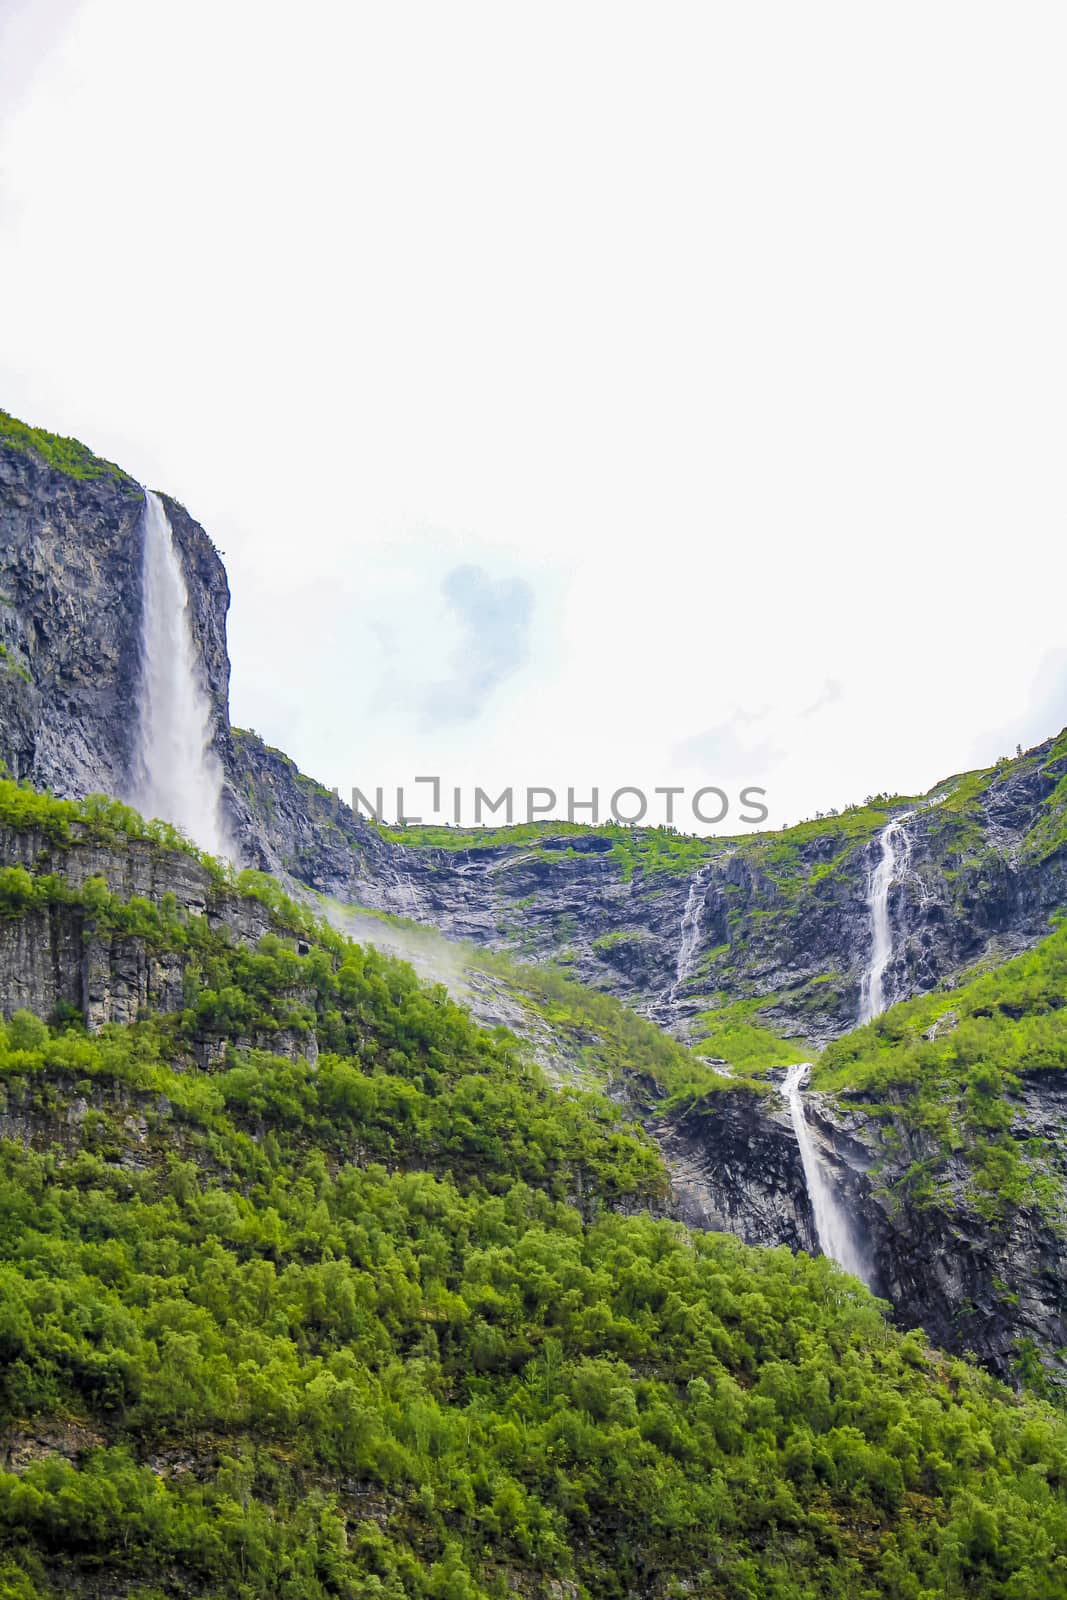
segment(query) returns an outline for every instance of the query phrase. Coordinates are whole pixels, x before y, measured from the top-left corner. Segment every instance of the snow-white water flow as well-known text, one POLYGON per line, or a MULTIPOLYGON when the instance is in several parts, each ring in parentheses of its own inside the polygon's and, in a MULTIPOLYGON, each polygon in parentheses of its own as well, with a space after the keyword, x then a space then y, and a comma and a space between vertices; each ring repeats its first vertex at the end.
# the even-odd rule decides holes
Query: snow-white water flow
POLYGON ((819 1248, 824 1255, 835 1261, 847 1271, 866 1282, 868 1274, 862 1255, 855 1242, 849 1220, 818 1157, 803 1105, 802 1085, 810 1070, 810 1063, 800 1063, 789 1067, 781 1089, 789 1110, 800 1153, 806 1186, 811 1205, 819 1248))
POLYGON ((676 958, 675 978, 668 996, 668 1003, 673 1005, 679 989, 689 976, 692 971, 700 937, 700 920, 707 880, 707 868, 694 877, 690 885, 680 926, 679 943, 676 958))
POLYGON ((187 587, 165 507, 157 495, 146 490, 143 521, 140 701, 131 800, 146 816, 161 818, 179 826, 202 848, 214 854, 229 854, 222 814, 222 767, 211 745, 212 710, 193 643, 187 587))
POLYGON ((871 952, 869 965, 862 984, 859 1021, 862 1026, 886 1009, 884 977, 892 956, 892 934, 889 915, 889 893, 908 857, 909 843, 904 824, 913 813, 908 812, 894 819, 883 828, 879 836, 881 855, 868 880, 868 902, 871 926, 871 952))
POLYGON ((419 896, 412 879, 409 875, 402 875, 398 870, 395 874, 395 882, 401 900, 405 903, 398 914, 407 917, 410 921, 419 922, 423 920, 422 909, 419 896))

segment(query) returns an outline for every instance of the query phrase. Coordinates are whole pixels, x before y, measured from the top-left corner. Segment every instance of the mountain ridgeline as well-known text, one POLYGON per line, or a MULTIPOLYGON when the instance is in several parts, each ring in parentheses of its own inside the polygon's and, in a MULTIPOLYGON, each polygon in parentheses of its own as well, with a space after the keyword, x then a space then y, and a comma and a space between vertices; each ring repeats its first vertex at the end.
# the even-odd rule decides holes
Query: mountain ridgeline
POLYGON ((376 827, 229 716, 225 571, 208 537, 176 501, 146 494, 117 467, 0 413, 0 858, 0 1148, 5 1202, 0 1278, 0 1597, 214 1595, 500 1597, 1058 1596, 1067 1592, 1067 1340, 1062 1289, 1067 1263, 1067 733, 989 769, 780 831, 707 841, 659 829, 552 824, 478 831, 376 827), (224 864, 188 846, 173 821, 239 860, 224 864), (125 799, 171 813, 146 823, 125 799))

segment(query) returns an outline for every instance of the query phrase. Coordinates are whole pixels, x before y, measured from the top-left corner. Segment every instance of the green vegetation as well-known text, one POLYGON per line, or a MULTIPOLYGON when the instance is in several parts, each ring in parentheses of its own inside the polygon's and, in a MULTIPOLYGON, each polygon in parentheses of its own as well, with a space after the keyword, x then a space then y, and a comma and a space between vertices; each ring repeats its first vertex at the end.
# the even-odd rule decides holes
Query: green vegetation
POLYGON ((597 953, 605 954, 615 950, 638 946, 651 940, 651 936, 646 930, 637 930, 615 929, 593 940, 592 947, 597 953))
POLYGON ((603 832, 587 825, 560 821, 542 821, 525 824, 475 827, 455 827, 447 825, 421 824, 403 827, 382 823, 372 823, 385 839, 414 847, 460 851, 497 848, 503 846, 540 846, 547 840, 603 832))
POLYGON ((630 881, 638 867, 646 875, 665 873, 691 875, 700 869, 721 847, 719 840, 680 833, 672 828, 659 827, 646 829, 620 828, 612 830, 613 843, 612 856, 619 862, 623 881, 630 881))
MULTIPOLYGON (((179 956, 184 970, 183 1009, 89 1037, 75 1015, 47 1027, 24 1012, 0 1029, 0 1098, 19 1138, 0 1145, 0 1422, 9 1440, 50 1440, 0 1477, 1 1592, 29 1600, 117 1585, 127 1595, 501 1598, 518 1573, 534 1595, 561 1581, 598 1600, 649 1591, 732 1597, 1057 1595, 1067 1559, 1067 1429, 1053 1413, 886 1329, 878 1303, 826 1262, 755 1250, 630 1212, 662 1205, 667 1180, 656 1148, 597 1093, 552 1090, 507 1033, 480 1033, 440 989, 420 986, 410 968, 331 932, 259 874, 238 880, 267 907, 277 929, 252 950, 168 898, 119 902, 99 876, 74 887, 59 872, 10 867, 0 877, 0 916, 15 918, 45 903, 78 904, 87 925, 179 956)), ((700 1068, 685 1051, 611 998, 483 954, 484 970, 507 975, 544 1018, 581 1036, 603 1081, 622 1071, 675 1089, 700 1068)), ((0 815, 9 827, 40 829, 57 857, 78 837, 171 850, 186 844, 110 803, 73 806, 2 785, 0 815)))
POLYGON ((182 852, 192 857, 221 882, 233 880, 224 865, 202 852, 174 825, 160 820, 146 821, 131 807, 106 795, 92 795, 81 801, 63 800, 8 778, 0 778, 0 826, 16 832, 37 831, 53 846, 63 847, 79 839, 88 839, 101 844, 122 845, 132 840, 144 840, 160 850, 182 852))
POLYGON ((31 677, 25 666, 13 658, 7 646, 0 642, 0 665, 8 674, 16 676, 29 685, 32 681, 31 677))
POLYGON ((789 900, 822 886, 845 866, 858 846, 865 843, 889 820, 891 813, 907 804, 903 796, 885 797, 863 806, 851 807, 841 812, 805 821, 777 832, 765 832, 739 841, 748 862, 771 879, 779 893, 789 900))
POLYGON ((1059 777, 1055 788, 1043 804, 1041 817, 1027 842, 1028 853, 1043 859, 1062 849, 1067 848, 1067 729, 1056 740, 1043 766, 1044 773, 1059 777))
MULTIPOLYGON (((333 932, 259 873, 234 874, 113 801, 63 802, 0 782, 0 827, 43 835, 43 859, 0 871, 0 925, 46 906, 76 906, 85 931, 131 939, 181 964, 180 1010, 89 1035, 68 1006, 48 1026, 25 1011, 0 1026, 0 1108, 12 1137, 0 1142, 0 1423, 9 1465, 0 1474, 0 1598, 201 1596, 221 1600, 503 1600, 510 1593, 598 1600, 694 1595, 713 1600, 986 1600, 1058 1600, 1067 1589, 1067 1421, 886 1325, 881 1304, 827 1261, 756 1249, 659 1219, 668 1180, 656 1148, 604 1094, 552 1089, 507 1031, 480 1032, 439 986, 420 985, 411 968, 333 932), (185 913, 172 898, 119 900, 101 875, 74 885, 61 872, 66 850, 84 838, 113 847, 192 853, 220 897, 246 891, 265 906, 274 929, 254 947, 233 944, 219 920, 185 913)), ((1007 1083, 1015 1063, 1063 1066, 1054 1032, 1067 992, 1067 927, 1033 953, 952 993, 895 1011, 823 1055, 819 1081, 903 1100, 929 1076, 926 1060, 906 1068, 906 1052, 979 1037, 945 1056, 933 1077, 956 1083, 969 1116, 991 1116, 990 1055, 1007 1083)), ((500 977, 555 1029, 571 1034, 597 1082, 646 1081, 657 1097, 724 1083, 683 1048, 619 1004, 554 972, 467 950, 461 957, 500 977)), ((750 1071, 783 1048, 750 1002, 706 1013, 706 1028, 750 1071)))
POLYGON ((619 862, 623 879, 628 882, 638 866, 645 872, 691 873, 699 868, 718 847, 717 841, 678 832, 674 827, 647 828, 611 823, 594 826, 555 820, 470 828, 441 825, 420 825, 402 828, 383 824, 376 824, 383 837, 416 848, 468 851, 508 848, 537 851, 554 857, 586 853, 555 846, 553 842, 573 838, 604 840, 610 847, 612 858, 619 862))
MULTIPOLYGON (((726 1086, 726 1080, 699 1060, 696 1054, 609 994, 585 987, 550 966, 520 966, 499 953, 468 949, 470 964, 505 977, 516 994, 561 1037, 573 1039, 573 1051, 592 1080, 607 1087, 627 1085, 633 1099, 644 1098, 649 1106, 661 1099, 719 1092, 726 1086), (643 1080, 648 1085, 644 1096, 639 1093, 643 1080)), ((764 1087, 747 1081, 729 1085, 762 1094, 764 1087)))
POLYGON ((694 1020, 694 1054, 717 1057, 728 1062, 739 1073, 758 1075, 776 1067, 786 1066, 808 1059, 811 1052, 803 1040, 783 1038, 756 1020, 762 1004, 757 998, 730 1003, 701 1013, 694 1020))
POLYGON ((979 869, 995 852, 983 832, 981 804, 994 784, 1017 774, 1039 773, 1059 779, 1055 791, 1043 804, 1041 819, 1023 845, 1024 854, 1041 859, 1067 843, 1067 772, 1063 771, 1067 756, 1067 730, 1063 730, 1047 752, 1036 748, 1010 759, 1006 757, 987 768, 961 774, 943 782, 932 794, 928 825, 938 855, 946 861, 945 875, 950 878, 961 871, 979 869))
MULTIPOLYGON (((1032 951, 954 988, 896 1005, 873 1022, 828 1046, 813 1075, 816 1088, 849 1094, 927 1134, 934 1152, 959 1154, 973 1170, 977 1209, 990 1220, 1013 1205, 1036 1204, 1061 1226, 1067 1218, 1062 1172, 1049 1164, 1048 1153, 1013 1134, 1012 1096, 1020 1089, 1020 1072, 1067 1070, 1067 922, 1032 951)), ((931 1199, 935 1193, 929 1169, 911 1175, 931 1199)))
POLYGON ((111 479, 117 484, 139 493, 139 485, 117 466, 96 456, 78 441, 53 434, 41 429, 28 426, 0 409, 0 445, 6 445, 20 452, 33 454, 50 466, 69 477, 80 480, 111 479))
MULTIPOLYGON (((712 1093, 725 1088, 725 1080, 699 1060, 693 1052, 612 995, 575 982, 554 965, 524 965, 507 954, 460 941, 445 940, 435 930, 383 912, 361 908, 358 913, 324 900, 323 905, 342 923, 377 923, 396 930, 417 966, 424 955, 426 967, 466 974, 484 972, 502 980, 513 999, 550 1027, 567 1049, 583 1079, 606 1091, 626 1085, 629 1098, 649 1106, 670 1096, 712 1093)), ((764 1093, 762 1085, 737 1079, 729 1086, 764 1093)), ((279 920, 288 923, 292 911, 283 911, 279 920)), ((373 930, 363 935, 373 942, 373 930)))
POLYGON ((26 1599, 85 1593, 102 1580, 125 1594, 500 1600, 517 1573, 536 1595, 565 1580, 590 1600, 655 1592, 730 1597, 1059 1596, 1067 1579, 1067 1427, 1054 1413, 886 1328, 878 1304, 831 1265, 617 1212, 662 1195, 664 1177, 655 1151, 596 1096, 552 1093, 504 1039, 480 1034, 439 990, 420 987, 407 967, 336 939, 302 957, 274 935, 248 951, 191 918, 185 1011, 88 1038, 77 1026, 52 1033, 24 1013, 0 1030, 0 1073, 7 1109, 30 1138, 0 1145, 0 1402, 8 1438, 52 1439, 61 1450, 0 1475, 0 1592, 26 1599), (321 1052, 315 1066, 240 1045, 252 1032, 314 1026, 321 1052), (190 1054, 207 1034, 225 1047, 222 1071, 198 1072, 190 1054))

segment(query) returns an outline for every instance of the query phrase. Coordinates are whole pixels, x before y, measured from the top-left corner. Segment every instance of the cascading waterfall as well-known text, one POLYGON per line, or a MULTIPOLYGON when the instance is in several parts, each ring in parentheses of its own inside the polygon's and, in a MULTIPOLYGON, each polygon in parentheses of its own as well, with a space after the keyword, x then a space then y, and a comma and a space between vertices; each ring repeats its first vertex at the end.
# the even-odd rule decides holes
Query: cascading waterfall
POLYGON ((410 921, 419 922, 424 921, 419 895, 410 876, 401 873, 398 869, 395 874, 395 882, 398 893, 402 901, 406 901, 406 909, 399 912, 399 914, 408 917, 410 921))
MULTIPOLYGON (((803 1104, 802 1089, 811 1065, 803 1062, 789 1068, 780 1090, 787 1103, 799 1149, 820 1251, 863 1280, 869 1281, 867 1265, 854 1237, 849 1217, 836 1196, 831 1180, 819 1160, 803 1104)), ((859 1023, 867 1023, 886 1009, 885 976, 894 952, 888 900, 893 885, 907 867, 911 844, 905 825, 914 812, 906 812, 891 820, 879 833, 880 857, 868 878, 868 901, 871 931, 871 954, 862 984, 859 1023)))
POLYGON ((892 933, 889 916, 889 896, 891 888, 907 861, 910 851, 910 843, 904 824, 914 813, 908 812, 894 819, 882 829, 878 837, 881 847, 880 859, 870 875, 868 885, 868 901, 871 923, 871 958, 862 986, 859 1021, 861 1025, 869 1022, 886 1008, 884 978, 892 956, 892 933))
POLYGON ((160 817, 182 828, 202 849, 214 854, 231 854, 222 815, 222 769, 212 746, 212 707, 200 673, 190 626, 188 591, 166 510, 159 496, 146 490, 143 523, 140 701, 131 802, 148 817, 160 817))
POLYGON ((680 926, 679 943, 676 958, 675 978, 668 995, 668 1004, 673 1007, 679 989, 692 972, 700 936, 700 919, 707 882, 707 867, 695 876, 691 882, 680 926))
POLYGON ((810 1063, 799 1063, 789 1068, 780 1090, 786 1101, 800 1152, 806 1187, 811 1204, 818 1244, 822 1253, 865 1282, 869 1281, 868 1269, 854 1237, 848 1216, 838 1200, 831 1182, 818 1157, 805 1112, 802 1095, 803 1084, 810 1071, 810 1063))

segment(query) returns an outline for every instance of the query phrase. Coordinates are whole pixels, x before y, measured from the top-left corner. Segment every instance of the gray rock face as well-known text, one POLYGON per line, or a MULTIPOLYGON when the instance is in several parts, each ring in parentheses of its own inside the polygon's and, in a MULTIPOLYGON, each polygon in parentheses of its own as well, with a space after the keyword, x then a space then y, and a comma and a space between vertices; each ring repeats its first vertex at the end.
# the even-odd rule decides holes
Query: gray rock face
POLYGON ((652 1127, 670 1166, 679 1217, 693 1227, 733 1233, 750 1245, 777 1246, 817 1253, 818 1245, 800 1157, 787 1112, 777 1097, 758 1102, 750 1092, 724 1090, 652 1127))
MULTIPOLYGON (((905 1327, 921 1327, 935 1345, 957 1353, 971 1352, 1006 1381, 1014 1381, 1028 1341, 1045 1361, 1053 1384, 1063 1387, 1065 1375, 1055 1355, 1067 1345, 1067 1235, 1063 1216, 1053 1223, 1036 1205, 1012 1208, 990 1221, 975 1204, 973 1174, 961 1157, 946 1158, 932 1139, 894 1117, 874 1117, 842 1101, 812 1092, 805 1097, 807 1120, 815 1135, 820 1160, 846 1206, 873 1266, 872 1288, 892 1302, 897 1320, 905 1327), (915 1199, 907 1179, 918 1164, 933 1179, 936 1199, 915 1199)), ((817 1250, 814 1226, 794 1132, 778 1098, 728 1092, 698 1103, 661 1127, 659 1138, 673 1168, 682 1217, 694 1225, 725 1229, 754 1244, 817 1250)), ((1062 1182, 1067 1175, 1067 1085, 1056 1072, 1028 1072, 1014 1101, 1014 1137, 1045 1140, 1062 1182)))
POLYGON ((0 641, 6 650, 0 673, 0 753, 13 774, 61 792, 122 791, 129 762, 140 606, 138 529, 142 501, 137 486, 128 480, 76 481, 39 463, 33 456, 0 447, 0 641))
MULTIPOLYGON (((129 1023, 148 1008, 166 1014, 183 1008, 185 957, 174 951, 154 952, 143 939, 103 930, 81 904, 58 901, 29 908, 20 916, 0 919, 0 1013, 6 1016, 23 1007, 46 1019, 63 1006, 80 1012, 93 1031, 108 1022, 129 1023)), ((0 867, 21 866, 37 875, 53 873, 77 891, 91 879, 103 879, 114 897, 125 902, 136 896, 157 904, 170 895, 179 912, 204 917, 213 928, 225 928, 234 942, 256 944, 270 928, 269 912, 260 902, 217 890, 206 870, 194 859, 179 852, 161 852, 146 841, 130 841, 111 849, 85 838, 59 848, 37 831, 0 829, 0 867)))
POLYGON ((301 773, 293 761, 251 732, 233 729, 222 751, 237 839, 246 862, 260 870, 289 878, 325 896, 402 913, 405 889, 394 863, 395 851, 330 790, 301 773))
MULTIPOLYGON (((1054 1217, 1036 1204, 1005 1207, 992 1217, 975 1200, 973 1173, 959 1156, 945 1159, 931 1138, 894 1120, 877 1121, 826 1101, 816 1111, 829 1146, 835 1150, 844 1187, 871 1241, 881 1289, 906 1325, 921 1325, 934 1342, 953 1351, 972 1351, 997 1374, 1011 1380, 1027 1340, 1048 1358, 1067 1347, 1067 1234, 1064 1214, 1054 1217), (910 1193, 907 1174, 922 1164, 934 1180, 935 1199, 919 1201, 910 1193), (876 1172, 863 1172, 873 1153, 877 1158, 876 1172)), ((1047 1161, 1062 1189, 1067 1173, 1067 1083, 1054 1071, 1029 1071, 1022 1074, 1020 1092, 1011 1098, 1014 1138, 1044 1140, 1047 1161)), ((1052 1367, 1053 1382, 1062 1387, 1067 1376, 1056 1360, 1052 1367)))
MULTIPOLYGON (((765 1005, 759 1021, 819 1046, 856 1024, 871 941, 868 881, 879 851, 874 832, 844 845, 832 830, 793 846, 787 874, 773 867, 773 835, 709 843, 697 913, 697 941, 690 966, 671 1004, 682 925, 693 875, 636 869, 628 880, 607 836, 587 835, 579 852, 568 837, 546 842, 537 852, 520 845, 468 852, 402 851, 394 856, 394 870, 404 881, 407 906, 448 933, 507 947, 528 960, 564 959, 576 979, 609 990, 683 1034, 697 1013, 724 1000, 757 999, 765 1005)), ((980 960, 1003 960, 1047 934, 1052 913, 1067 903, 1067 850, 1041 851, 1035 843, 1050 797, 1067 771, 1067 753, 1056 755, 1051 740, 993 778, 964 815, 969 840, 961 847, 958 811, 953 799, 921 809, 907 825, 910 853, 889 900, 894 953, 884 978, 888 1001, 929 990, 980 960)))
MULTIPOLYGON (((139 484, 118 474, 76 480, 0 440, 0 757, 11 775, 68 798, 100 792, 123 798, 129 793, 140 693, 141 575, 143 495, 139 484)), ((229 664, 225 627, 230 598, 225 569, 209 537, 178 502, 163 496, 188 589, 190 629, 214 710, 214 743, 227 778, 223 804, 231 829, 256 865, 277 866, 277 853, 250 807, 228 721, 229 664)))
MULTIPOLYGON (((609 834, 594 833, 459 850, 409 848, 378 835, 339 800, 301 776, 287 759, 246 735, 239 735, 235 754, 259 842, 257 859, 331 896, 389 911, 532 961, 561 961, 578 981, 608 990, 680 1034, 692 1033, 701 1010, 739 999, 761 1002, 759 1022, 818 1047, 855 1025, 871 944, 868 880, 879 853, 875 825, 851 841, 833 829, 778 846, 775 835, 708 843, 699 868, 695 945, 687 971, 675 990, 682 923, 695 874, 630 865, 609 834), (789 853, 785 870, 774 859, 779 847, 789 853)), ((981 961, 1001 961, 1047 934, 1051 915, 1067 902, 1067 849, 1046 847, 1041 835, 1050 799, 1067 770, 1067 755, 1049 741, 995 775, 964 808, 953 793, 919 810, 907 825, 908 854, 888 903, 894 951, 884 979, 887 1001, 927 991, 981 961)))

